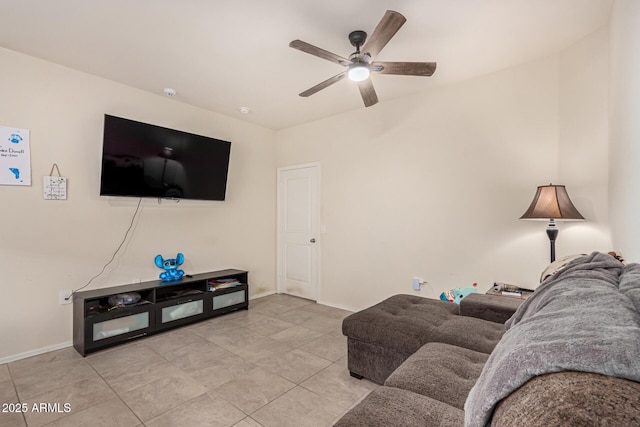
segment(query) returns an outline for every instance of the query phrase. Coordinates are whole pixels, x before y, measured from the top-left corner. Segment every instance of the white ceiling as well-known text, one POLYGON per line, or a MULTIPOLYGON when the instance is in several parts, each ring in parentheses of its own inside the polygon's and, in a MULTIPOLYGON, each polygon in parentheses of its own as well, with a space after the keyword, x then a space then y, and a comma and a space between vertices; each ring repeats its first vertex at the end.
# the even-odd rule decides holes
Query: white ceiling
POLYGON ((299 98, 298 93, 342 71, 343 67, 287 47, 290 40, 299 39, 346 57, 354 50, 347 38, 349 32, 360 29, 370 34, 388 8, 402 13, 408 20, 376 59, 391 61, 437 61, 438 67, 433 77, 413 77, 378 75, 372 77, 380 102, 403 96, 438 85, 487 73, 556 53, 607 23, 613 0, 320 0, 50 0, 0 0, 0 10, 3 17, 0 27, 0 46, 158 94, 167 86, 177 90, 176 100, 274 129, 280 129, 347 111, 364 107, 356 85, 345 79, 308 98, 299 98), (238 111, 241 106, 248 106, 252 111, 245 116, 238 111))

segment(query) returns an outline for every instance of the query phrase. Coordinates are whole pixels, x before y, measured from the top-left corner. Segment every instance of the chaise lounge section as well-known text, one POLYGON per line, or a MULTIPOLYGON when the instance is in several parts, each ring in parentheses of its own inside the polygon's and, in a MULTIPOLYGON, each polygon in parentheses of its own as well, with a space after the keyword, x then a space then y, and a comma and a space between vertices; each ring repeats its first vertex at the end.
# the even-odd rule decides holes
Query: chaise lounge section
POLYGON ((411 355, 415 353, 424 345, 431 342, 444 343, 488 354, 491 352, 504 333, 505 329, 503 324, 460 314, 460 305, 409 295, 396 295, 374 306, 345 318, 343 322, 343 334, 348 337, 348 368, 352 376, 359 378, 363 377, 380 384, 411 355))

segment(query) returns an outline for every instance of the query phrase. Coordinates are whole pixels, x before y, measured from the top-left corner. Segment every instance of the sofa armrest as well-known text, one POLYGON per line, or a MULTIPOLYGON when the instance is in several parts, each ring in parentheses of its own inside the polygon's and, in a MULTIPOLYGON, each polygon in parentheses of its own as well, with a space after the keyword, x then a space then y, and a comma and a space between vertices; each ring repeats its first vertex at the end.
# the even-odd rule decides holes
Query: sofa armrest
POLYGON ((521 426, 540 427, 565 425, 578 426, 640 426, 640 383, 625 379, 584 372, 563 371, 534 377, 505 398, 495 407, 491 427, 517 427, 521 426))
POLYGON ((460 315, 478 318, 499 323, 504 323, 513 315, 519 306, 524 301, 523 299, 509 296, 502 296, 482 294, 470 294, 463 298, 460 303, 460 315))

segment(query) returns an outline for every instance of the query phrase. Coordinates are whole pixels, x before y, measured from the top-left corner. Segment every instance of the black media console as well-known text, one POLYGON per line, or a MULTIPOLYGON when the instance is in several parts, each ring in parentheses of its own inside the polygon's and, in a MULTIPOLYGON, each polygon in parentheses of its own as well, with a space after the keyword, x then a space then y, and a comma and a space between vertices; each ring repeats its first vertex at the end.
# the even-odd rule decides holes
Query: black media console
POLYGON ((73 346, 82 355, 140 337, 145 336, 240 309, 248 309, 248 271, 229 269, 213 272, 196 274, 173 282, 151 281, 75 293, 73 297, 73 346), (108 298, 117 295, 132 293, 140 294, 141 298, 137 303, 126 305, 111 305, 108 298))

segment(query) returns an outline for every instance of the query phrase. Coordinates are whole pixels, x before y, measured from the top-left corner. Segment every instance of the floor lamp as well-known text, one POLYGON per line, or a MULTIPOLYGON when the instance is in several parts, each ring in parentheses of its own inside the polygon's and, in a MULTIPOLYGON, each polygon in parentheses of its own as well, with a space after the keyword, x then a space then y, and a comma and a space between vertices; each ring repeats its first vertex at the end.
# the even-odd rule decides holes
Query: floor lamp
POLYGON ((575 207, 571 201, 564 185, 556 185, 551 184, 544 186, 538 186, 533 200, 527 211, 519 219, 546 220, 550 220, 546 232, 550 241, 550 248, 551 262, 555 261, 555 242, 558 232, 555 220, 584 220, 584 218, 575 207))

